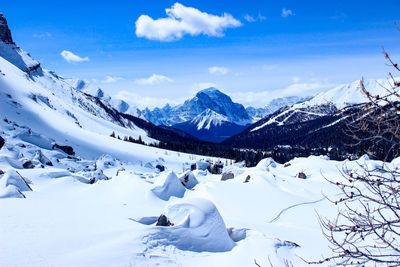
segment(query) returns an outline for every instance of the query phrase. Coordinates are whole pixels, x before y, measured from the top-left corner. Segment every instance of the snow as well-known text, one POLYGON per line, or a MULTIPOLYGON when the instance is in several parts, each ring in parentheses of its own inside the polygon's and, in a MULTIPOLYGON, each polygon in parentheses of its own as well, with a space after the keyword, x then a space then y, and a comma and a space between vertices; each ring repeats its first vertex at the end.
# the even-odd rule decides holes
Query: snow
POLYGON ((157 186, 152 189, 153 193, 161 199, 164 200, 169 200, 172 196, 180 198, 184 196, 186 190, 180 180, 177 176, 172 170, 171 172, 163 174, 157 180, 155 184, 157 186))
POLYGON ((230 237, 223 220, 214 204, 208 200, 199 198, 192 198, 172 204, 164 213, 174 225, 170 227, 158 227, 146 236, 144 243, 148 246, 173 246, 184 251, 202 252, 206 251, 211 252, 220 252, 229 251, 236 245, 230 237))
POLYGON ((219 126, 223 124, 224 122, 228 122, 230 120, 225 116, 220 114, 213 111, 209 109, 207 109, 201 113, 191 120, 191 123, 197 126, 197 130, 205 129, 209 130, 212 126, 219 126))
MULTIPOLYGON (((339 190, 325 179, 342 179, 341 170, 360 171, 360 163, 372 169, 393 168, 400 166, 400 158, 386 164, 363 157, 356 161, 337 162, 321 157, 296 158, 284 165, 269 159, 262 160, 256 167, 248 168, 239 163, 223 167, 234 174, 234 179, 221 181, 222 175, 212 175, 207 170, 207 160, 227 162, 227 160, 174 152, 122 141, 108 136, 113 132, 121 136, 142 137, 145 142, 157 142, 147 136, 146 132, 134 125, 124 125, 116 121, 92 99, 73 87, 64 79, 47 70, 31 75, 23 70, 21 63, 0 50, 0 134, 6 142, 0 150, 0 266, 222 266, 254 266, 255 259, 262 266, 283 266, 286 260, 297 266, 308 266, 300 258, 312 261, 331 255, 329 244, 321 232, 317 215, 333 218, 338 209, 324 197, 338 197, 339 190), (72 146, 76 155, 70 155, 52 148, 55 144, 72 146), (162 213, 172 221, 173 226, 155 226, 157 219, 162 213), (187 167, 196 163, 199 169, 188 173, 187 167), (24 169, 22 164, 30 160, 33 165, 31 169, 24 169), (296 179, 298 172, 306 172, 307 179, 296 179), (166 168, 164 172, 155 167, 160 164, 166 168), (180 180, 188 174, 188 181, 180 180)), ((28 55, 17 51, 25 63, 33 61, 28 55)))

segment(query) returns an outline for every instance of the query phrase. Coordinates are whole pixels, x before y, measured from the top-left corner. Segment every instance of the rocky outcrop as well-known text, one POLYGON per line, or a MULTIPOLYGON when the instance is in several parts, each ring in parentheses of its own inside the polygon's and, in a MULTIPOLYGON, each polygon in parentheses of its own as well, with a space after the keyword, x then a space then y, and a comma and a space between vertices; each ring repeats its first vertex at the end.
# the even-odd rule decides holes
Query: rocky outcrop
POLYGON ((0 135, 0 149, 4 146, 5 142, 5 141, 0 135))
POLYGON ((3 13, 0 13, 0 40, 5 43, 8 44, 15 44, 13 41, 10 29, 9 28, 7 21, 3 13))

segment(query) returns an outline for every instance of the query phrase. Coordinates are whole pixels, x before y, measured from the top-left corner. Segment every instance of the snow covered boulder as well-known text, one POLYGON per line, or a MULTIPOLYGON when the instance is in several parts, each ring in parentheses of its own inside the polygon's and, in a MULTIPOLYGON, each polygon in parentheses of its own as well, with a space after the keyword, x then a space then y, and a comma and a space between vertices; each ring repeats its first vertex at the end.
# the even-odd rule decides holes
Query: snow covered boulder
POLYGON ((78 173, 78 174, 86 178, 87 179, 80 179, 78 178, 79 176, 78 177, 77 175, 78 180, 84 183, 93 184, 100 180, 109 180, 110 178, 105 175, 102 170, 96 170, 94 171, 86 171, 88 172, 82 171, 78 173))
POLYGON ((152 169, 154 169, 158 172, 162 172, 166 170, 165 164, 165 160, 161 157, 156 160, 149 162, 147 162, 144 166, 144 167, 152 169))
POLYGON ((266 159, 262 159, 257 165, 256 168, 263 171, 269 172, 270 170, 270 168, 275 168, 277 167, 277 163, 271 158, 264 158, 266 159))
POLYGON ((174 196, 180 198, 184 196, 186 189, 181 182, 181 181, 174 172, 170 172, 165 174, 159 177, 159 179, 155 182, 156 186, 152 190, 153 193, 161 199, 166 201, 170 199, 170 197, 174 196))
POLYGON ((25 198, 25 197, 22 192, 27 191, 32 191, 31 187, 29 185, 26 179, 22 177, 19 173, 13 170, 8 170, 4 176, 0 178, 0 198, 8 198, 12 197, 19 198, 25 198))
POLYGON ((210 165, 209 162, 202 160, 198 161, 196 163, 196 167, 199 171, 200 170, 204 171, 208 169, 210 165))
POLYGON ((109 155, 103 155, 97 159, 96 162, 96 169, 103 170, 107 169, 111 167, 119 166, 120 164, 118 161, 111 156, 109 155))
POLYGON ((189 172, 185 172, 180 178, 181 183, 188 189, 192 189, 199 183, 192 171, 187 171, 189 172))
POLYGON ((44 165, 51 166, 53 166, 53 164, 50 159, 45 156, 40 149, 36 153, 34 158, 44 165))
POLYGON ((229 251, 236 245, 229 235, 223 220, 214 204, 208 200, 204 199, 194 198, 177 203, 169 206, 164 214, 173 225, 166 227, 158 227, 150 234, 145 242, 150 246, 165 246, 172 245, 182 250, 186 250, 198 252, 208 251, 209 252, 220 252, 229 251))

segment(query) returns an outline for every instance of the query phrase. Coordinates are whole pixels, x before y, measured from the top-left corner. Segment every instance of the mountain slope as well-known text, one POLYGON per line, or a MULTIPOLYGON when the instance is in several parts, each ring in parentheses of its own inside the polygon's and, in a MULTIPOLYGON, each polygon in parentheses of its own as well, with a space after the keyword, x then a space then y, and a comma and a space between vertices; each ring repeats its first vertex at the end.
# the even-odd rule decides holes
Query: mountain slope
POLYGON ((274 99, 269 102, 268 102, 266 106, 261 108, 247 107, 246 110, 248 113, 251 118, 252 116, 253 122, 256 122, 264 118, 268 115, 273 113, 282 108, 288 106, 298 103, 303 102, 310 99, 310 97, 304 97, 290 96, 288 97, 283 97, 274 99))
POLYGON ((207 109, 201 113, 190 121, 177 124, 173 125, 173 127, 179 129, 204 141, 215 142, 220 142, 231 136, 236 134, 244 130, 246 126, 238 125, 231 122, 229 120, 227 117, 213 111, 209 109, 207 109))
MULTIPOLYGON (((287 107, 283 108, 252 125, 244 132, 230 138, 222 143, 226 145, 239 148, 246 148, 272 150, 280 151, 278 156, 285 158, 284 154, 293 153, 286 150, 295 148, 299 150, 297 155, 309 155, 311 150, 316 154, 326 153, 334 148, 332 156, 338 158, 342 158, 350 154, 361 154, 366 152, 368 148, 374 145, 368 141, 359 143, 348 133, 348 123, 354 120, 358 120, 363 103, 369 101, 363 94, 359 87, 359 81, 346 85, 339 86, 325 92, 320 93, 310 100, 287 107), (358 144, 355 146, 350 146, 353 144, 358 144)), ((385 94, 385 90, 381 85, 388 85, 386 80, 377 81, 366 81, 366 87, 370 90, 372 94, 385 94)), ((375 151, 378 158, 382 153, 382 151, 375 151)), ((362 132, 361 135, 368 136, 369 132, 362 132)), ((382 143, 381 148, 385 147, 382 143)))

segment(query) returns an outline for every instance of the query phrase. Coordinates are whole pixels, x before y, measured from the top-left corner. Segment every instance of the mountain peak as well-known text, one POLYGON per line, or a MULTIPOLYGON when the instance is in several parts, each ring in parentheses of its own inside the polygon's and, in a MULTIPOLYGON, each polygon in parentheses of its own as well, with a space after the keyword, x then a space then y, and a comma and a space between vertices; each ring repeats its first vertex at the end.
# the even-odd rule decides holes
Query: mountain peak
POLYGON ((205 89, 199 91, 199 92, 195 95, 199 97, 200 96, 203 94, 204 94, 212 98, 214 98, 222 96, 228 96, 222 92, 218 89, 214 87, 210 87, 205 89))
POLYGON ((6 19, 3 13, 0 12, 0 41, 1 41, 7 44, 15 44, 12 38, 11 32, 6 19))

